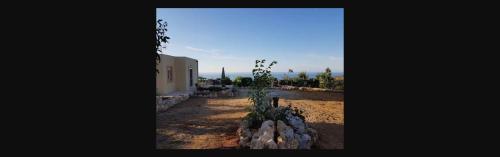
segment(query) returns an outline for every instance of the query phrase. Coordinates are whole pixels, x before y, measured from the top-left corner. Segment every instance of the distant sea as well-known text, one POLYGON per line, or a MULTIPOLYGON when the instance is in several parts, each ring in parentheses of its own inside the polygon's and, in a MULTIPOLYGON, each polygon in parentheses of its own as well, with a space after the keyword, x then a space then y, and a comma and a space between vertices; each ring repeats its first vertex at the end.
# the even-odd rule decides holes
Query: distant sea
MULTIPOLYGON (((231 78, 229 79, 234 80, 237 76, 246 77, 252 77, 253 79, 253 76, 251 72, 245 73, 247 72, 227 72, 226 71, 225 76, 231 78)), ((299 72, 290 73, 286 72, 272 72, 271 74, 279 80, 281 80, 284 78, 285 74, 289 76, 290 77, 297 77, 297 76, 299 72)), ((220 78, 221 76, 221 72, 211 72, 205 73, 201 72, 200 71, 199 76, 204 77, 208 79, 213 79, 220 78)), ((315 78, 317 74, 321 73, 319 72, 307 72, 308 79, 309 78, 315 78)), ((332 76, 342 76, 345 74, 343 73, 334 73, 336 72, 332 73, 332 76)))

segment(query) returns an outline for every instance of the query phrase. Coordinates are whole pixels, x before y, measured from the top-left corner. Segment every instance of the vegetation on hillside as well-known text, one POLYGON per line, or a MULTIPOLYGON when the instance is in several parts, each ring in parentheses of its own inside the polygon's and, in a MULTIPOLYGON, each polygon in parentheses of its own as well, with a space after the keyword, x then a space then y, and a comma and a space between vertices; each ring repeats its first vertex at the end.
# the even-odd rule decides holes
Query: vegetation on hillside
POLYGON ((326 68, 324 72, 317 74, 315 78, 310 78, 308 77, 306 72, 300 72, 297 77, 291 78, 287 76, 282 80, 279 80, 278 83, 280 85, 288 85, 300 87, 324 88, 326 89, 343 90, 344 88, 344 77, 342 76, 333 77, 332 72, 330 68, 326 68))

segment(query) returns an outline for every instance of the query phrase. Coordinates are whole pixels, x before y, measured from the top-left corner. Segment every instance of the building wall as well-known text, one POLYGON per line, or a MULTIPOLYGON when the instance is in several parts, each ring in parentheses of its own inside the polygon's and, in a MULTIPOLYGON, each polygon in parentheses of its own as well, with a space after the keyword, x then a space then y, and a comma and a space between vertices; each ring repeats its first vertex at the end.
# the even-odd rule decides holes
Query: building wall
POLYGON ((185 84, 186 90, 196 90, 196 85, 198 77, 198 64, 197 60, 192 59, 188 58, 185 58, 186 74, 185 73, 186 79, 184 80, 186 80, 185 84), (193 74, 192 74, 193 76, 192 81, 192 85, 190 84, 189 69, 192 68, 193 74))
POLYGON ((157 67, 160 72, 157 76, 156 80, 157 94, 160 95, 167 95, 172 92, 178 91, 197 90, 195 85, 197 81, 198 77, 198 61, 194 59, 185 57, 176 57, 162 54, 160 63, 157 67), (173 81, 169 82, 167 78, 167 67, 172 65, 173 73, 172 71, 173 77, 173 81), (190 83, 189 72, 189 68, 193 68, 193 83, 191 87, 190 83))
POLYGON ((184 91, 186 90, 185 86, 186 78, 186 70, 185 61, 176 57, 175 64, 175 73, 174 75, 176 76, 175 80, 176 86, 175 90, 178 91, 184 91))
POLYGON ((174 91, 175 91, 175 81, 176 77, 175 73, 176 71, 174 63, 175 61, 175 57, 167 55, 159 55, 161 56, 161 60, 159 64, 158 63, 157 68, 159 71, 158 75, 157 73, 156 82, 157 94, 161 95, 165 95, 174 91), (172 66, 173 72, 173 79, 170 83, 167 78, 167 68, 168 66, 172 66))

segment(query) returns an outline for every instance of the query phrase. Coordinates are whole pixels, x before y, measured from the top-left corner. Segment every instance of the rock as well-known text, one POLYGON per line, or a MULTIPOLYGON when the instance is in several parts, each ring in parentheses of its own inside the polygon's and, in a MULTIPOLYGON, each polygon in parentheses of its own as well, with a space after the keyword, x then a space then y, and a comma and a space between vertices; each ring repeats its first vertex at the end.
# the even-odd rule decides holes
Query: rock
POLYGON ((267 141, 267 143, 266 144, 268 149, 278 149, 278 147, 274 140, 270 139, 272 140, 267 141))
POLYGON ((311 128, 307 128, 307 134, 309 134, 311 136, 313 145, 318 141, 319 137, 319 135, 316 130, 311 128))
POLYGON ((161 105, 163 102, 162 98, 160 97, 156 97, 156 99, 157 105, 161 105))
POLYGON ((289 134, 293 135, 293 130, 289 130, 292 129, 283 122, 284 121, 278 120, 277 122, 277 126, 278 134, 281 136, 283 136, 290 137, 285 135, 291 135, 289 134))
POLYGON ((295 133, 302 134, 306 133, 306 126, 303 120, 300 118, 296 116, 294 116, 290 114, 288 114, 287 116, 286 114, 286 119, 287 119, 289 123, 292 127, 294 129, 295 133))
POLYGON ((295 149, 299 149, 301 136, 299 134, 295 133, 293 137, 295 142, 297 142, 293 144, 297 144, 296 145, 295 149))
POLYGON ((264 148, 271 149, 275 149, 277 148, 277 144, 274 141, 274 136, 275 128, 274 123, 272 120, 268 120, 264 122, 263 122, 258 132, 253 135, 250 144, 250 148, 253 149, 266 149, 264 148))
POLYGON ((301 136, 300 134, 299 143, 299 149, 310 149, 313 143, 312 139, 311 138, 308 134, 302 134, 301 136))
POLYGON ((239 143, 241 147, 250 147, 250 143, 252 138, 252 134, 249 128, 249 125, 247 121, 245 120, 243 120, 240 124, 240 126, 237 131, 237 135, 239 136, 239 143))
POLYGON ((299 145, 299 140, 296 138, 292 128, 286 125, 283 121, 279 120, 278 119, 277 126, 278 136, 277 140, 277 144, 279 149, 297 149, 299 145))

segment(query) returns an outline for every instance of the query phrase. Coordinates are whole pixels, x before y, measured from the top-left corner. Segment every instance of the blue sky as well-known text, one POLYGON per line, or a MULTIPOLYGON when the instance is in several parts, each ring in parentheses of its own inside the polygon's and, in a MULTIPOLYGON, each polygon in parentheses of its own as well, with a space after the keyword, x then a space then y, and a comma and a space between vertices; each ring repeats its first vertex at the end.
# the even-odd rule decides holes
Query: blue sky
POLYGON ((171 38, 166 48, 166 54, 177 56, 184 56, 197 59, 199 63, 199 72, 220 72, 223 66, 226 72, 251 72, 256 59, 277 60, 278 64, 274 66, 273 71, 278 72, 286 72, 290 68, 297 72, 303 71, 312 72, 324 71, 325 67, 330 67, 333 72, 343 72, 344 58, 344 20, 343 9, 338 8, 235 8, 162 8, 157 10, 157 17, 168 21, 167 34, 171 38))

